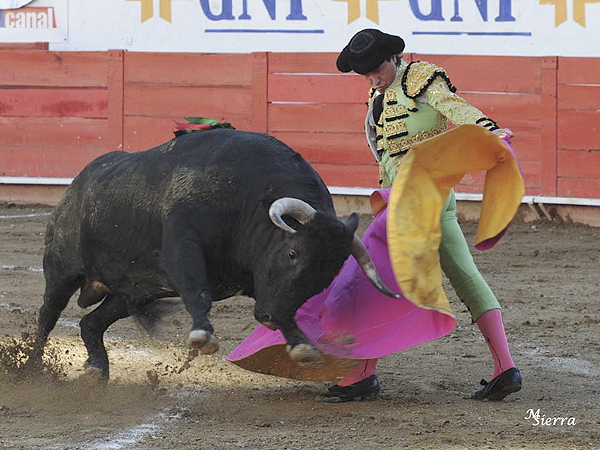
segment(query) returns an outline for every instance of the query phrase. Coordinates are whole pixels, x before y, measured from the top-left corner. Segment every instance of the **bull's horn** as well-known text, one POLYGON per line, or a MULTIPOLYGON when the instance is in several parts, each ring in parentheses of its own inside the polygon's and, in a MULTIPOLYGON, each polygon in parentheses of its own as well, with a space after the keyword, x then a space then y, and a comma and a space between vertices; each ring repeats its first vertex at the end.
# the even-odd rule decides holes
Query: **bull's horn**
POLYGON ((280 228, 291 233, 296 233, 296 230, 287 225, 282 218, 283 215, 289 215, 299 222, 303 224, 311 220, 316 213, 315 209, 307 203, 299 199, 293 198, 285 197, 277 200, 272 203, 269 209, 269 215, 273 223, 280 228))
POLYGON ((376 270, 375 266, 366 248, 360 239, 355 233, 352 245, 352 254, 367 277, 376 288, 383 293, 391 297, 398 298, 403 298, 400 294, 395 293, 384 284, 376 270))

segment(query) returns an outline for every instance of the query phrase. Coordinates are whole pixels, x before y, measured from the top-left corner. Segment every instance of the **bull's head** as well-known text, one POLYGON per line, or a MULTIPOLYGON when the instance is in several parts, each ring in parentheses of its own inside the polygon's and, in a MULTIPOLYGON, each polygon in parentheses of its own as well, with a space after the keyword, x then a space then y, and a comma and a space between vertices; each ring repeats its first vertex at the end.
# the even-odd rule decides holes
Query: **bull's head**
MULTIPOLYGON (((287 214, 293 217, 301 224, 305 224, 315 218, 317 211, 311 206, 302 200, 291 198, 283 198, 274 202, 271 206, 268 214, 275 225, 292 234, 298 232, 289 226, 283 219, 283 215, 287 214)), ((351 253, 357 261, 360 266, 367 277, 376 288, 386 295, 397 298, 402 297, 392 291, 384 284, 376 270, 368 252, 361 240, 355 233, 358 223, 358 217, 354 212, 345 224, 349 228, 352 230, 353 236, 351 249, 351 253)))
POLYGON ((286 232, 281 239, 274 239, 269 245, 269 249, 261 266, 255 274, 255 286, 256 296, 255 317, 262 323, 271 328, 279 328, 284 334, 290 346, 290 355, 298 362, 316 366, 319 362, 312 360, 321 358, 294 322, 294 317, 297 310, 306 300, 324 290, 338 273, 348 256, 353 255, 366 275, 376 288, 388 295, 399 298, 399 296, 386 287, 377 273, 374 265, 364 245, 355 233, 358 223, 358 216, 353 214, 344 222, 331 214, 318 211, 302 200, 291 198, 282 198, 273 202, 269 209, 269 215, 273 224, 286 232), (305 349, 310 347, 309 355, 294 356, 294 351, 297 347, 305 349), (284 216, 293 219, 286 222, 284 216))

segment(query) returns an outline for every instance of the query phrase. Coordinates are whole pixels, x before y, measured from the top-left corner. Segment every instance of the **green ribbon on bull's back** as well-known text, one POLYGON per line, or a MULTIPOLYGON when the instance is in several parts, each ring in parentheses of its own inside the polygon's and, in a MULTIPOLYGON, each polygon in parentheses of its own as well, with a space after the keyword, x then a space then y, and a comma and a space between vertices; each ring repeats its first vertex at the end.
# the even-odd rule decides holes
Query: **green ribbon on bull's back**
POLYGON ((175 121, 176 126, 174 133, 176 137, 194 132, 221 128, 225 128, 236 129, 228 122, 220 122, 216 120, 202 117, 183 117, 188 123, 179 122, 175 121))

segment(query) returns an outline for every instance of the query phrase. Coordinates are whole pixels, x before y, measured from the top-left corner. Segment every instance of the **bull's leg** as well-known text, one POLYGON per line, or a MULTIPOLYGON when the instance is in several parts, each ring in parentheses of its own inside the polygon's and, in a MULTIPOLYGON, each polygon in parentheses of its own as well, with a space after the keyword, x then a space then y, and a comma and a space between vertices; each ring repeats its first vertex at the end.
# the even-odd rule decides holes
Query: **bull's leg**
POLYGON ((219 347, 217 339, 213 335, 214 328, 207 317, 212 305, 212 296, 208 289, 208 283, 206 262, 202 250, 200 235, 195 230, 191 229, 186 217, 182 215, 173 215, 164 223, 163 232, 161 262, 176 290, 183 300, 187 310, 192 318, 192 328, 188 337, 188 346, 198 348, 205 354, 211 354, 217 351, 219 347))
POLYGON ((291 359, 301 366, 313 369, 318 369, 324 366, 324 359, 318 350, 313 346, 308 338, 298 326, 294 318, 297 309, 291 305, 277 310, 271 307, 266 308, 257 301, 254 307, 254 313, 256 320, 272 330, 279 329, 284 336, 288 344, 286 348, 291 359))
POLYGON ((288 325, 279 327, 288 344, 286 348, 291 359, 301 366, 313 369, 318 369, 323 367, 324 363, 324 359, 320 353, 311 343, 307 336, 298 327, 295 321, 291 320, 288 325))
POLYGON ((38 331, 34 347, 34 357, 41 357, 46 342, 49 334, 55 326, 61 313, 67 305, 71 297, 80 286, 81 282, 81 276, 76 275, 65 276, 50 268, 45 271, 46 279, 46 285, 43 304, 38 313, 38 331))
POLYGON ((108 357, 103 340, 103 335, 109 326, 119 319, 130 316, 127 305, 126 298, 121 295, 109 294, 103 302, 93 311, 83 317, 80 322, 81 332, 81 336, 84 342, 88 352, 88 358, 85 364, 87 370, 93 372, 98 372, 101 377, 107 379, 109 376, 109 364, 108 357))

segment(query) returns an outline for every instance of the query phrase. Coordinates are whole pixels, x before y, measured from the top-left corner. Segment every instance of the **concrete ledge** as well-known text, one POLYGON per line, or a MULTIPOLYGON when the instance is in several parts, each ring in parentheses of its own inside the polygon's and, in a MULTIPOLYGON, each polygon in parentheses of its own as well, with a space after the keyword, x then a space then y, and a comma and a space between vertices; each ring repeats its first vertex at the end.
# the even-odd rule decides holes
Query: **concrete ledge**
POLYGON ((0 203, 31 204, 37 204, 53 206, 57 205, 61 199, 67 187, 64 185, 36 185, 4 184, 0 184, 0 203))
MULTIPOLYGON (((565 205, 557 204, 529 203, 521 203, 514 220, 524 222, 532 222, 541 220, 558 221, 565 223, 577 223, 600 228, 600 206, 565 205)), ((334 195, 333 196, 335 209, 340 216, 346 216, 354 212, 361 214, 372 214, 368 196, 350 195, 334 195)), ((462 200, 457 200, 457 206, 459 221, 478 221, 481 209, 481 201, 476 199, 462 200)))

